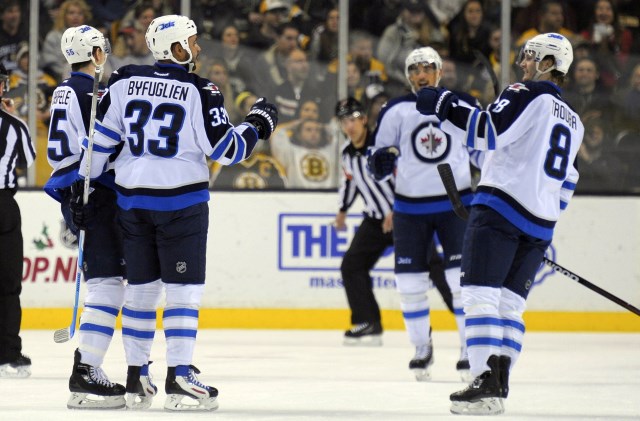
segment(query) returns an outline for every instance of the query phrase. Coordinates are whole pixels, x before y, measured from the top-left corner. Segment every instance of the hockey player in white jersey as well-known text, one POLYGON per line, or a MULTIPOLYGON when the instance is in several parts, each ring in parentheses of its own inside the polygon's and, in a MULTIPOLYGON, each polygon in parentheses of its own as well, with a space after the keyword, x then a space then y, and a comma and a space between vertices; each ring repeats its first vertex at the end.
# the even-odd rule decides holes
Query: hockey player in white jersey
MULTIPOLYGON (((433 350, 431 337, 430 306, 427 294, 430 284, 428 273, 428 253, 434 236, 436 232, 444 250, 446 280, 452 293, 454 312, 461 342, 461 356, 456 368, 460 371, 463 379, 467 378, 468 364, 464 339, 464 326, 462 306, 460 299, 460 262, 465 222, 456 217, 439 177, 437 167, 441 162, 450 164, 463 190, 462 195, 465 204, 469 204, 472 197, 469 152, 461 142, 442 130, 440 121, 434 116, 421 115, 416 109, 416 92, 425 86, 438 86, 443 62, 438 53, 429 46, 413 50, 405 60, 405 73, 413 93, 392 100, 382 109, 374 136, 376 149, 368 162, 376 179, 382 179, 393 172, 397 162, 393 224, 394 228, 395 264, 395 273, 405 325, 412 343, 416 349, 415 355, 408 365, 419 381, 428 380, 430 367, 433 363, 433 350)), ((478 100, 466 94, 464 106, 474 111, 478 100)))
POLYGON ((87 25, 66 29, 61 40, 61 49, 72 70, 70 78, 62 82, 53 93, 48 141, 48 160, 54 171, 43 189, 60 203, 63 216, 71 231, 78 235, 80 229, 86 229, 82 267, 87 288, 78 334, 79 346, 75 352, 74 363, 69 383, 71 395, 66 406, 72 409, 111 408, 121 408, 125 406, 125 389, 122 385, 110 382, 100 367, 113 335, 117 316, 123 304, 125 270, 122 251, 122 240, 116 221, 116 198, 112 172, 106 173, 92 183, 92 200, 95 205, 82 214, 76 212, 80 203, 72 200, 82 181, 78 181, 78 171, 81 154, 81 143, 88 133, 96 65, 104 63, 110 50, 109 43, 99 30, 87 25))
POLYGON ((216 388, 204 384, 195 376, 200 372, 192 363, 198 324, 199 310, 205 279, 207 233, 209 221, 208 202, 209 198, 207 157, 224 165, 231 165, 248 158, 259 139, 268 139, 277 125, 277 109, 262 97, 255 103, 242 124, 235 127, 229 122, 222 94, 213 83, 192 73, 200 51, 195 23, 186 16, 168 15, 153 19, 146 33, 146 41, 157 62, 152 66, 125 66, 112 73, 106 93, 100 103, 100 116, 97 120, 91 172, 92 179, 100 175, 110 154, 118 147, 122 147, 115 166, 120 225, 123 231, 128 282, 123 309, 123 337, 128 367, 126 391, 127 408, 147 408, 152 394, 144 386, 149 375, 147 370, 156 322, 156 310, 164 287, 166 294, 166 305, 163 312, 163 327, 167 344, 166 409, 175 411, 188 410, 215 410, 218 406, 216 388))
POLYGON ((455 94, 441 89, 423 89, 418 94, 417 109, 427 115, 435 115, 443 121, 443 128, 462 139, 470 147, 487 152, 477 192, 472 204, 465 240, 462 263, 462 296, 466 320, 466 334, 472 375, 476 377, 467 389, 451 394, 451 412, 459 414, 494 414, 504 412, 504 400, 508 395, 508 377, 521 351, 524 332, 523 314, 526 300, 538 268, 551 241, 555 224, 571 198, 578 180, 576 156, 582 140, 584 129, 579 117, 561 97, 561 86, 573 59, 572 45, 563 35, 548 33, 531 38, 524 46, 518 63, 524 73, 522 82, 508 86, 485 113, 457 106, 455 94))

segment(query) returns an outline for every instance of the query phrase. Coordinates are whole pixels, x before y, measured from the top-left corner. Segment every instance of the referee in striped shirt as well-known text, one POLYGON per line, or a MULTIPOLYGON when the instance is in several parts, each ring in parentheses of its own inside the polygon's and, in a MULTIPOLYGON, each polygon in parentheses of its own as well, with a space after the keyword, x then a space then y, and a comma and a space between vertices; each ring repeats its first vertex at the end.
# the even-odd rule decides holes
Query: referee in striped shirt
POLYGON ((23 240, 21 230, 21 217, 19 208, 14 198, 17 188, 16 165, 25 163, 29 167, 35 160, 35 150, 26 125, 10 113, 16 113, 12 100, 1 98, 8 89, 8 72, 0 62, 0 377, 26 377, 30 375, 31 360, 22 354, 22 347, 20 335, 21 312, 20 299, 23 263, 23 240))
POLYGON ((342 152, 342 168, 344 174, 340 190, 340 207, 335 220, 335 227, 339 230, 347 229, 345 222, 348 210, 359 194, 365 202, 364 218, 344 256, 341 266, 341 271, 343 282, 351 312, 352 329, 345 332, 344 345, 359 345, 378 346, 382 344, 381 338, 382 330, 379 307, 374 296, 372 281, 369 273, 386 248, 393 245, 392 226, 392 214, 394 195, 394 177, 384 181, 377 182, 367 171, 367 149, 372 143, 363 106, 353 98, 348 98, 337 103, 335 116, 339 119, 341 128, 349 140, 342 152))

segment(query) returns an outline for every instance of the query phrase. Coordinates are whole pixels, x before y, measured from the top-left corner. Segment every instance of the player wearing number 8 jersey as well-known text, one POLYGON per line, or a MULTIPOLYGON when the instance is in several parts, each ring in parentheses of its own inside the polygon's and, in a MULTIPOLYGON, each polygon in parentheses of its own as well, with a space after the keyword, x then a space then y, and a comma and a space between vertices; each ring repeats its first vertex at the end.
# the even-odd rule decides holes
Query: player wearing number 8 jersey
MULTIPOLYGON (((123 338, 128 366, 126 405, 132 409, 148 409, 153 392, 148 389, 148 363, 155 330, 155 313, 164 287, 166 291, 166 306, 163 312, 163 326, 167 344, 166 410, 212 410, 217 408, 217 390, 200 382, 195 375, 200 372, 192 364, 201 298, 205 281, 206 247, 209 219, 207 202, 209 198, 207 157, 225 165, 235 164, 249 157, 259 139, 268 140, 277 123, 277 109, 262 98, 255 103, 243 123, 235 127, 229 121, 222 94, 214 84, 192 73, 200 51, 197 41, 197 29, 193 21, 184 16, 169 15, 153 19, 146 33, 147 43, 157 62, 152 66, 125 66, 113 73, 101 103, 96 128, 91 179, 101 174, 110 153, 120 146, 122 150, 115 163, 120 225, 123 231, 128 283, 123 310, 123 338), (195 404, 182 403, 183 397, 189 397, 195 404)), ((85 171, 84 160, 80 168, 85 171)))
POLYGON ((461 282, 471 374, 476 377, 468 388, 451 395, 452 412, 460 414, 488 414, 504 412, 503 400, 508 394, 508 376, 521 351, 524 328, 522 316, 529 291, 547 248, 551 242, 555 224, 571 198, 578 179, 576 156, 582 140, 584 129, 579 117, 562 98, 560 89, 573 58, 572 46, 564 36, 553 33, 537 35, 525 44, 518 63, 523 71, 523 81, 507 87, 486 112, 456 106, 456 96, 447 90, 425 89, 418 93, 417 109, 423 114, 436 114, 443 122, 444 130, 461 136, 469 147, 487 151, 477 192, 473 200, 463 248, 461 282))

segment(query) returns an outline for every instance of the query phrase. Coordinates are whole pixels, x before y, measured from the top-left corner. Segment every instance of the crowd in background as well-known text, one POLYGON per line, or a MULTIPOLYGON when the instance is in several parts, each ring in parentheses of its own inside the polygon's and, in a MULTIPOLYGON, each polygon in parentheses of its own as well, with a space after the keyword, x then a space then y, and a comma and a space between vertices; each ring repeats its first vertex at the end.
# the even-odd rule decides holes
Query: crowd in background
MULTIPOLYGON (((279 107, 280 126, 270 141, 262 144, 254 158, 235 168, 212 166, 211 188, 335 189, 339 182, 339 152, 345 141, 332 114, 337 101, 339 8, 336 0, 191 0, 192 16, 199 28, 199 42, 203 50, 196 72, 217 84, 225 99, 225 105, 234 123, 240 123, 260 91, 279 107)), ((544 32, 561 32, 572 41, 575 57, 563 95, 580 116, 587 130, 579 155, 580 180, 577 193, 640 193, 640 92, 640 1, 630 0, 512 0, 510 80, 516 81, 520 70, 514 61, 521 46, 531 37, 544 32)), ((500 0, 350 0, 349 5, 349 36, 346 79, 348 94, 365 104, 371 131, 381 107, 389 98, 409 93, 404 66, 405 56, 415 48, 427 45, 436 49, 444 59, 441 86, 473 94, 485 107, 494 100, 494 88, 488 65, 500 80, 501 58, 500 0)), ((37 131, 38 157, 35 185, 43 185, 51 170, 45 158, 50 96, 56 85, 71 73, 59 47, 62 34, 68 27, 89 24, 101 30, 110 40, 113 49, 105 69, 106 76, 124 64, 154 64, 144 38, 146 29, 155 16, 180 12, 180 0, 41 0, 38 54, 37 131)), ((11 73, 11 90, 6 96, 14 98, 21 116, 26 117, 29 108, 26 99, 29 52, 28 5, 19 0, 0 0, 0 59, 11 73)))

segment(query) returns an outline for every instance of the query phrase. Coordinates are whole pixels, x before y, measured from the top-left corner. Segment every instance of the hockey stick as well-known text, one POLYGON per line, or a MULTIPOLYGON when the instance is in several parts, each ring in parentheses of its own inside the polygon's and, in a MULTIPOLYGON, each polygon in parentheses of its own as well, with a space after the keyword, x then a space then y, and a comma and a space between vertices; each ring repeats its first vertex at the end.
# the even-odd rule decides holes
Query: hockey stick
MULTIPOLYGON (((573 280, 626 309, 636 315, 640 316, 640 309, 630 304, 616 296, 594 284, 588 281, 582 277, 547 258, 543 256, 543 263, 551 268, 555 271, 573 280)), ((447 195, 453 206, 454 213, 460 218, 466 221, 469 217, 469 213, 462 202, 461 198, 456 186, 455 181, 450 165, 446 163, 437 165, 437 168, 445 188, 447 195)))
MULTIPOLYGON (((75 294, 72 320, 70 326, 56 330, 54 333, 54 341, 57 343, 63 343, 68 341, 74 336, 76 328, 78 311, 80 287, 81 283, 84 250, 85 230, 81 229, 79 234, 78 243, 78 248, 77 271, 75 283, 75 294)), ((88 136, 87 157, 86 164, 87 172, 84 180, 83 201, 83 207, 88 204, 90 184, 90 177, 93 145, 93 141, 97 108, 98 92, 99 83, 103 66, 96 66, 93 84, 93 88, 89 129, 88 136)))
POLYGON ((474 56, 485 68, 489 75, 491 79, 493 86, 494 93, 496 98, 500 95, 500 89, 499 82, 497 76, 487 58, 477 49, 473 49, 472 52, 474 56))

